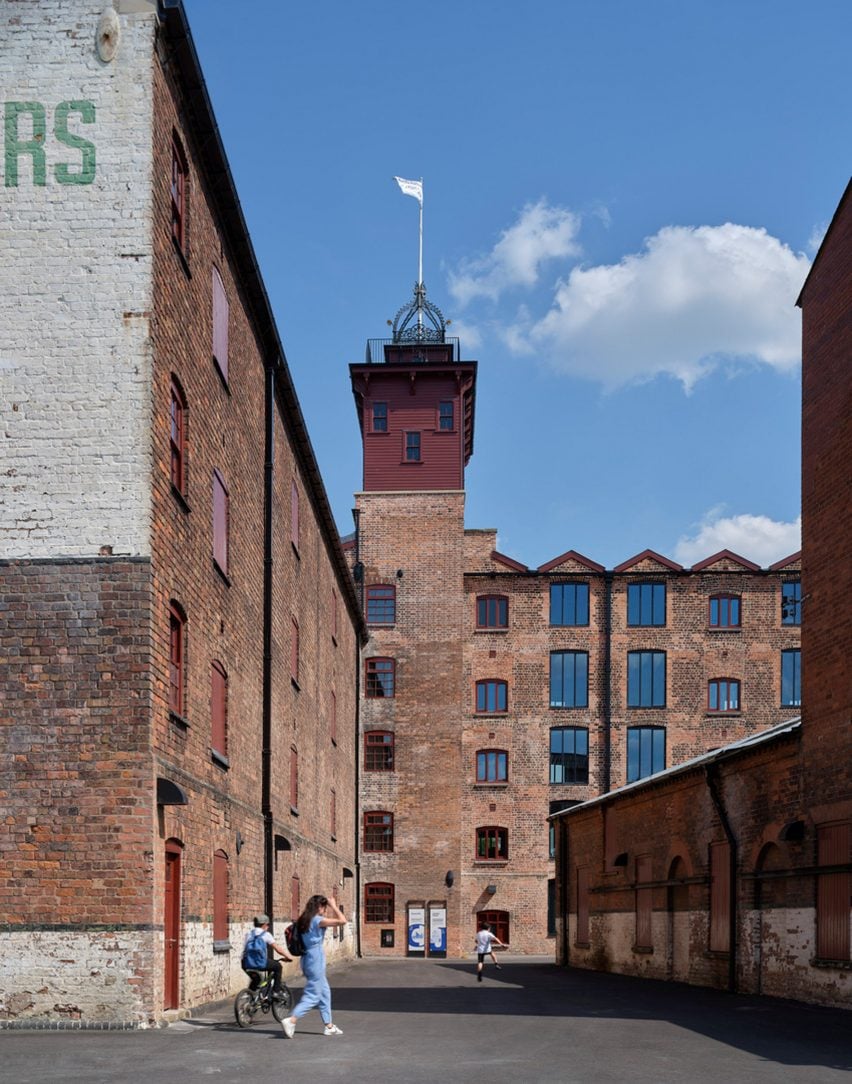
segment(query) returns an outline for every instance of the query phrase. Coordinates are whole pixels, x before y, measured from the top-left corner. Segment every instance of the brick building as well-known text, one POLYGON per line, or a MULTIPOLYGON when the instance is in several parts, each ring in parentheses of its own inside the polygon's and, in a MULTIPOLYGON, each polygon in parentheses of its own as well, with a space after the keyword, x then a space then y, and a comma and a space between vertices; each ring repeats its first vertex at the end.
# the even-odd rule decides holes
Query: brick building
POLYGON ((852 638, 852 619, 843 601, 852 584, 848 539, 852 524, 852 382, 848 360, 852 351, 852 183, 846 190, 799 298, 803 316, 803 488, 802 715, 795 719, 587 803, 556 817, 559 901, 559 959, 573 965, 852 1007, 852 674, 848 646, 852 638))
POLYGON ((464 468, 472 452, 477 362, 464 361, 439 312, 416 287, 413 302, 399 310, 390 340, 369 340, 365 363, 349 366, 363 440, 363 491, 356 495, 358 530, 349 550, 368 626, 361 690, 361 874, 364 887, 362 941, 366 953, 460 955, 470 952, 477 917, 485 917, 514 952, 539 953, 554 945, 555 845, 549 814, 780 723, 799 711, 800 560, 797 553, 766 570, 726 550, 686 569, 648 550, 610 570, 571 550, 533 570, 496 550, 496 531, 464 528, 464 468))
POLYGON ((0 1020, 138 1024, 227 995, 244 983, 238 960, 250 915, 266 909, 281 926, 314 891, 336 890, 354 925, 328 949, 351 955, 357 920, 355 798, 356 682, 360 611, 228 167, 182 7, 177 0, 41 0, 27 4, 1 0, 5 126, 2 229, 8 258, 2 268, 4 471, 0 528, 0 726, 4 756, 0 773, 0 1020))

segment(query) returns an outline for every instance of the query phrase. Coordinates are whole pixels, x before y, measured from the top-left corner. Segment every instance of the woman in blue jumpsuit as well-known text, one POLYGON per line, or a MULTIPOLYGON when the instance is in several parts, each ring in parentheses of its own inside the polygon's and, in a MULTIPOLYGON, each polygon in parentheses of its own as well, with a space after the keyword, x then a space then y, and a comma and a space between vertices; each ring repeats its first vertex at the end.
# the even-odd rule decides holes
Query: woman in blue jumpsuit
POLYGON ((314 1008, 318 1008, 325 1027, 324 1034, 329 1037, 342 1034, 341 1030, 332 1023, 330 988, 326 976, 326 963, 323 942, 326 928, 345 926, 346 919, 333 897, 314 895, 308 901, 304 910, 296 922, 301 935, 304 950, 301 960, 301 966, 307 982, 293 1015, 281 1022, 286 1038, 293 1038, 298 1019, 314 1008))

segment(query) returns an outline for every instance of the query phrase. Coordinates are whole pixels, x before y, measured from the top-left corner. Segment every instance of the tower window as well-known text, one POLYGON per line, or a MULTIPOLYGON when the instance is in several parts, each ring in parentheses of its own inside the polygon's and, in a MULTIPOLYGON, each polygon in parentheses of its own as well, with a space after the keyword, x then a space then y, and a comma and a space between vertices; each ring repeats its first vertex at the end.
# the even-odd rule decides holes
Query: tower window
POLYGON ((439 431, 452 431, 454 428, 454 405, 452 401, 439 403, 439 431))
POLYGON ((386 402, 375 402, 372 406, 372 432, 388 432, 388 406, 386 402))
POLYGON ((801 625, 801 585, 800 581, 783 582, 781 586, 782 596, 782 625, 801 625))
POLYGON ((393 585, 372 584, 368 586, 366 602, 367 618, 368 624, 391 625, 395 624, 395 604, 396 590, 393 585))

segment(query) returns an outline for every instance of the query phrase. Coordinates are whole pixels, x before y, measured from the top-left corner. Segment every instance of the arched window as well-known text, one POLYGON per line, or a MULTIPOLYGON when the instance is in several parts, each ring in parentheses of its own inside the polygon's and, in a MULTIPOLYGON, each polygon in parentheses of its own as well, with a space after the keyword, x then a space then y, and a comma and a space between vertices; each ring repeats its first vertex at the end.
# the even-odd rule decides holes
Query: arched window
POLYGON ((367 623, 374 625, 393 625, 395 621, 395 612, 396 590, 395 585, 385 584, 372 584, 367 587, 366 603, 367 617, 367 623))
POLYGON ((493 595, 483 595, 476 598, 476 628, 508 628, 508 600, 505 596, 493 595))
POLYGON ((508 859, 508 831, 505 827, 493 826, 484 826, 476 828, 476 843, 475 860, 480 861, 504 861, 508 859))
POLYGON ((740 680, 729 678, 716 678, 708 681, 708 710, 714 712, 736 712, 740 710, 740 680))
POLYGON ((364 891, 364 901, 365 923, 376 923, 391 924, 394 920, 394 884, 374 882, 365 884, 364 891))
POLYGON ((476 783, 505 783, 508 779, 508 754, 505 750, 495 749, 483 749, 476 752, 476 783))
POLYGON ((500 680, 481 680, 476 683, 476 712, 481 713, 505 713, 507 709, 507 682, 500 680))
POLYGON ((632 782, 665 769, 665 729, 661 727, 633 727, 627 729, 627 782, 632 782))
POLYGON ((229 938, 229 923, 228 904, 229 888, 228 857, 224 851, 219 850, 214 853, 213 860, 213 936, 214 942, 227 942, 229 938))
POLYGON ((392 771, 394 767, 394 733, 377 730, 365 732, 364 753, 364 764, 365 770, 376 771, 392 771))
POLYGON ((711 628, 738 628, 741 623, 741 596, 728 594, 719 594, 709 597, 709 624, 711 628))
POLYGON ((364 836, 363 848, 365 852, 394 852, 394 818, 392 813, 385 811, 374 811, 364 813, 364 836))
POLYGON ((366 659, 365 690, 366 698, 393 698, 395 694, 395 660, 388 658, 380 658, 376 657, 366 659))

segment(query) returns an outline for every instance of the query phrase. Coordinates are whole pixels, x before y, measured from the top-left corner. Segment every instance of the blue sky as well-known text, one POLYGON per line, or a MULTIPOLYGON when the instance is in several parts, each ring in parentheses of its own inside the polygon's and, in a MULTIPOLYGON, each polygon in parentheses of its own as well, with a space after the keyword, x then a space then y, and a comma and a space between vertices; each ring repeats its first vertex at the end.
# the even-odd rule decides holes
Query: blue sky
POLYGON ((340 533, 347 533, 361 476, 360 442, 347 368, 409 298, 417 273, 417 201, 400 193, 392 177, 424 178, 424 275, 429 297, 452 320, 465 357, 479 360, 475 446, 466 477, 468 527, 497 527, 499 549, 533 568, 572 548, 611 568, 648 547, 688 566, 726 546, 765 566, 799 548, 800 320, 794 304, 817 245, 849 178, 852 4, 821 0, 808 7, 787 0, 683 1, 434 0, 427 4, 318 2, 310 5, 258 0, 244 7, 225 0, 185 0, 207 85, 340 533))

